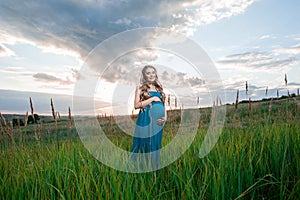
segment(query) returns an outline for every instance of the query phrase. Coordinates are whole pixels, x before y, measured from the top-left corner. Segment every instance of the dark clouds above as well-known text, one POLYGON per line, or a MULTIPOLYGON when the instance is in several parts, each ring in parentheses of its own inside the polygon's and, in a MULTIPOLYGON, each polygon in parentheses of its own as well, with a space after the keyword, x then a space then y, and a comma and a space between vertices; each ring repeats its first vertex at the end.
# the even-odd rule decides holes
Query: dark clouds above
MULTIPOLYGON (((85 61, 89 52, 102 42, 114 35, 121 32, 137 28, 148 27, 161 27, 173 32, 178 31, 187 35, 192 35, 197 27, 205 24, 209 24, 219 20, 243 13, 255 0, 218 1, 214 0, 200 1, 196 0, 184 1, 176 0, 172 1, 162 0, 95 0, 39 0, 30 0, 26 1, 18 0, 12 0, 10 1, 1 1, 0 6, 0 45, 8 43, 13 44, 17 42, 27 42, 44 49, 50 48, 57 48, 73 52, 80 57, 81 61, 85 61)), ((103 76, 105 80, 113 83, 123 78, 127 80, 137 80, 138 78, 135 71, 132 73, 132 60, 123 59, 124 63, 119 64, 107 71, 103 76)), ((55 83, 59 85, 66 85, 74 83, 76 79, 88 78, 91 74, 82 74, 78 72, 71 72, 70 78, 62 78, 54 74, 54 72, 46 72, 42 70, 43 73, 35 73, 33 76, 35 81, 55 83)), ((157 58, 155 53, 148 51, 142 53, 138 51, 132 54, 133 60, 141 63, 151 61, 157 58)), ((200 78, 187 77, 183 78, 176 73, 179 84, 185 84, 196 86, 203 82, 200 78)), ((104 62, 105 56, 103 57, 98 56, 105 65, 98 65, 97 60, 89 60, 92 62, 92 75, 97 77, 99 71, 104 69, 108 62, 104 62)), ((133 47, 138 46, 139 40, 143 40, 144 37, 135 36, 132 41, 138 43, 133 47)), ((113 49, 105 49, 106 52, 110 53, 115 50, 113 49)), ((126 50, 126 46, 121 47, 116 45, 114 48, 122 48, 126 50)))
POLYGON ((156 26, 179 30, 183 32, 190 32, 198 26, 202 24, 206 24, 244 12, 247 7, 253 3, 253 0, 238 0, 234 2, 220 3, 213 0, 205 1, 184 1, 175 0, 171 2, 167 1, 147 0, 148 1, 132 0, 95 1, 91 0, 68 0, 64 1, 56 0, 46 1, 48 0, 37 1, 31 0, 27 1, 17 0, 2 1, 0 5, 0 25, 2 34, 31 41, 38 45, 45 46, 49 45, 78 52, 83 57, 100 42, 114 34, 130 29, 142 27, 156 26))

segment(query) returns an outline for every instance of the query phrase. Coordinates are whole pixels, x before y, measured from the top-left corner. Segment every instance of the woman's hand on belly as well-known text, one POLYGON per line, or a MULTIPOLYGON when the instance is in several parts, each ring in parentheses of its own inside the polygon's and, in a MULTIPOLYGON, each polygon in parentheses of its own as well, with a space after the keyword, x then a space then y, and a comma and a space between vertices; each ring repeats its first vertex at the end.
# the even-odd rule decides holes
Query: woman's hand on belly
POLYGON ((163 118, 159 118, 157 121, 157 124, 161 126, 164 125, 164 124, 166 120, 166 118, 165 117, 161 117, 163 118))
POLYGON ((154 97, 150 97, 152 98, 152 102, 161 102, 161 99, 159 97, 155 96, 152 96, 154 97))

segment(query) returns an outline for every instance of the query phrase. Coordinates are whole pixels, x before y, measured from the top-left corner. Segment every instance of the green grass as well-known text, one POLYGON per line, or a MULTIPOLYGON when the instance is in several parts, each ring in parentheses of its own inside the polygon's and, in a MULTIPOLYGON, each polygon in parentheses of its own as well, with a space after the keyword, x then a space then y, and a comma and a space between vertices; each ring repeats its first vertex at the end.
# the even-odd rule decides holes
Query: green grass
MULTIPOLYGON (((268 102, 258 103, 252 106, 252 115, 248 110, 247 104, 241 104, 236 112, 233 106, 228 106, 226 122, 219 140, 211 152, 201 160, 198 155, 208 126, 209 116, 207 110, 202 110, 202 122, 195 140, 183 156, 170 165, 156 172, 137 174, 121 172, 105 166, 94 158, 83 146, 74 129, 67 128, 68 122, 62 122, 58 124, 59 141, 60 149, 56 148, 54 124, 49 127, 43 125, 41 141, 35 139, 36 124, 26 128, 26 138, 24 129, 14 131, 16 146, 12 145, 10 140, 3 134, 1 138, 0 176, 0 199, 237 199, 300 199, 300 119, 299 108, 296 102, 289 99, 281 101, 274 101, 270 113, 268 102), (18 137, 21 131, 24 138, 18 137)), ((122 133, 115 127, 113 133, 108 133, 113 129, 107 125, 105 131, 113 142, 128 150, 131 144, 131 138, 122 133)), ((175 120, 166 124, 163 141, 165 145, 172 139, 178 126, 178 121, 175 120)))

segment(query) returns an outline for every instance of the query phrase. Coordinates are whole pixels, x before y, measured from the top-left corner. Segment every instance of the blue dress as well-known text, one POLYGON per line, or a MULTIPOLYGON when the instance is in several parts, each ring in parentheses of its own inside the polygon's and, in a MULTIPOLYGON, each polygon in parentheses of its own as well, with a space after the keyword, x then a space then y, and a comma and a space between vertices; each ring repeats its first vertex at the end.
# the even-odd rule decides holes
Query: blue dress
MULTIPOLYGON (((165 116, 165 108, 163 102, 152 102, 139 112, 136 124, 131 152, 133 153, 132 158, 134 162, 137 160, 138 155, 142 155, 142 162, 150 163, 148 162, 151 161, 152 168, 157 169, 159 166, 160 161, 160 157, 159 152, 162 146, 162 142, 163 126, 157 124, 157 120, 165 116)), ((156 96, 162 98, 161 93, 156 91, 149 91, 150 97, 156 96)))

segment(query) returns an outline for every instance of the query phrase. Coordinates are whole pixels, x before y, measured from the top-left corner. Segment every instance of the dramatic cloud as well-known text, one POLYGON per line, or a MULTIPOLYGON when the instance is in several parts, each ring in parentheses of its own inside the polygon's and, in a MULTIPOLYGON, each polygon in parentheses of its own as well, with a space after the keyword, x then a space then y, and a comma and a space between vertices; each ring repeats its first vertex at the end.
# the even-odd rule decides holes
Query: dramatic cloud
MULTIPOLYGON (((0 44, 6 45, 8 44, 27 43, 45 50, 47 52, 70 55, 78 57, 90 67, 91 71, 85 72, 73 70, 65 79, 52 73, 37 73, 33 75, 34 80, 46 83, 50 82, 58 88, 66 87, 74 84, 76 80, 88 79, 92 76, 101 76, 106 81, 112 83, 116 83, 116 81, 125 80, 133 82, 138 82, 140 74, 140 68, 147 62, 153 62, 159 57, 155 51, 141 49, 120 58, 112 58, 121 60, 111 65, 112 59, 106 58, 108 54, 114 55, 115 48, 122 49, 125 54, 127 49, 127 44, 116 41, 115 45, 100 52, 95 58, 99 60, 85 60, 95 47, 112 36, 121 32, 137 28, 148 27, 162 27, 169 31, 182 33, 187 36, 193 34, 198 26, 209 24, 219 20, 243 13, 255 0, 245 0, 227 1, 209 0, 205 1, 201 0, 180 1, 180 0, 169 1, 163 0, 109 0, 68 0, 64 1, 56 0, 49 1, 45 0, 38 1, 34 0, 24 1, 18 0, 2 1, 0 7, 0 44), (100 59, 101 64, 98 63, 100 59)), ((183 77, 176 73, 177 83, 185 84, 195 87, 199 86, 203 81, 198 77, 187 76, 183 77)), ((146 46, 151 47, 153 40, 144 35, 133 35, 130 41, 131 47, 139 47, 141 42, 146 46)), ((5 51, 0 48, 0 54, 5 51)))
POLYGON ((241 0, 221 2, 216 0, 202 1, 197 0, 189 1, 182 1, 176 0, 171 2, 167 1, 146 0, 148 1, 133 0, 121 1, 117 0, 109 1, 83 1, 75 0, 61 1, 57 0, 51 1, 25 1, 14 0, 2 2, 0 8, 0 20, 1 34, 11 36, 17 39, 28 40, 39 46, 52 46, 77 52, 83 57, 100 42, 114 34, 134 28, 156 26, 168 28, 188 34, 192 34, 196 27, 203 24, 208 24, 218 20, 242 13, 255 1, 251 0, 241 0))

